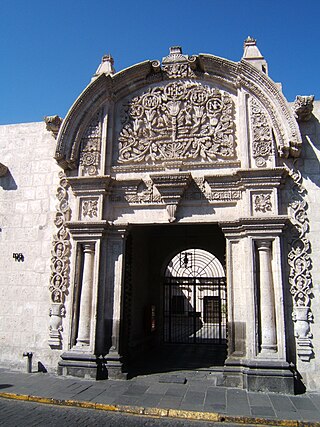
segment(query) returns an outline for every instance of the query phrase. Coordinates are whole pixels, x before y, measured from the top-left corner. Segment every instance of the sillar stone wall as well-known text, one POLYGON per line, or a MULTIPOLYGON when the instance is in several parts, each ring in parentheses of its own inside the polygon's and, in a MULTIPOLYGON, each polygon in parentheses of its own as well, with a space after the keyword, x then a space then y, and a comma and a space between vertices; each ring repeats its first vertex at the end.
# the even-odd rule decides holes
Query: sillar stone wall
POLYGON ((56 369, 59 352, 52 351, 48 345, 48 336, 50 297, 48 289, 50 276, 51 242, 55 227, 53 221, 57 202, 56 197, 56 189, 59 181, 58 174, 60 168, 53 158, 55 150, 55 140, 47 130, 44 123, 28 123, 24 124, 0 126, 0 162, 8 167, 6 175, 0 178, 0 349, 0 365, 25 370, 26 361, 23 357, 23 352, 34 352, 33 369, 37 368, 37 361, 41 361, 47 369, 56 369))

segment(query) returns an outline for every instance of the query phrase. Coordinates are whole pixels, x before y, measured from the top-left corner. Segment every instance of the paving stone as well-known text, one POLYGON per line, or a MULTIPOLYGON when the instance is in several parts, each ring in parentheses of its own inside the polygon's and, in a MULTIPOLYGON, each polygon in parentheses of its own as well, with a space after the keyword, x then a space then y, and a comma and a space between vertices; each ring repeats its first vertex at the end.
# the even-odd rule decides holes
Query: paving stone
POLYGON ((296 413, 297 411, 292 402, 288 396, 278 395, 271 395, 270 393, 269 397, 272 404, 276 412, 291 412, 296 413))
POLYGON ((144 394, 148 388, 148 386, 135 384, 134 385, 130 385, 127 390, 123 393, 123 395, 127 395, 140 396, 144 394))
POLYGON ((189 391, 191 390, 187 391, 182 401, 184 403, 188 403, 198 405, 198 404, 202 405, 204 404, 205 396, 205 392, 189 391))
POLYGON ((290 399, 295 407, 299 410, 301 409, 303 410, 307 410, 316 411, 316 408, 309 397, 299 396, 290 396, 290 399))
POLYGON ((263 416, 275 416, 275 412, 274 411, 271 407, 261 406, 253 406, 252 405, 251 410, 252 415, 263 416))
POLYGON ((169 387, 165 394, 167 396, 184 396, 188 389, 184 387, 174 386, 169 387))

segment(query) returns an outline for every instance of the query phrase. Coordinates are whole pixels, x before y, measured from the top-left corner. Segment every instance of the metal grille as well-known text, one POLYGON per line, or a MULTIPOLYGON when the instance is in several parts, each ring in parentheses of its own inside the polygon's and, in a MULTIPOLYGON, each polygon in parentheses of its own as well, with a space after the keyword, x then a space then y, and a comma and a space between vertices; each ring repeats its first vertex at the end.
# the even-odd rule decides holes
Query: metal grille
POLYGON ((226 282, 225 277, 217 278, 198 278, 166 277, 164 287, 164 342, 169 343, 183 343, 226 344, 226 318, 227 314, 226 295, 226 282))

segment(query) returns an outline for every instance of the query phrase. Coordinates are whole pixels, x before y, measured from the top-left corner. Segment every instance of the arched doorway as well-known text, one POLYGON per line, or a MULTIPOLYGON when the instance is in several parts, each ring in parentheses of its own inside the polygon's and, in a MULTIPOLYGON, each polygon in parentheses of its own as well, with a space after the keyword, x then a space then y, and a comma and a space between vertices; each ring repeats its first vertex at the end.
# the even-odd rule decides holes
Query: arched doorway
POLYGON ((197 248, 191 248, 180 252, 171 259, 166 268, 164 281, 163 314, 164 321, 163 334, 164 343, 181 344, 226 344, 226 330, 227 308, 225 272, 221 262, 210 252, 197 248))

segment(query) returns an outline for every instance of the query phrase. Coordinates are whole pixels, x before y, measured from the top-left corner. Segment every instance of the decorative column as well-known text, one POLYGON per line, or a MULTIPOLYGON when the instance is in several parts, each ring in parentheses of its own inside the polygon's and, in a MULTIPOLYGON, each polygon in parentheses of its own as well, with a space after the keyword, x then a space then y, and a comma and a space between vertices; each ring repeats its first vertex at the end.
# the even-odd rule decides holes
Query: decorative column
POLYGON ((106 357, 107 362, 108 378, 117 379, 126 379, 126 374, 122 372, 122 361, 120 345, 120 329, 122 317, 122 305, 123 295, 125 244, 126 229, 110 230, 107 242, 108 267, 107 278, 107 284, 108 288, 113 294, 108 296, 113 302, 112 313, 110 313, 112 317, 112 327, 111 346, 106 357))
POLYGON ((260 294, 260 311, 261 333, 261 355, 265 355, 277 352, 277 347, 276 324, 275 319, 274 296, 273 282, 271 266, 271 240, 262 240, 260 241, 256 241, 256 245, 258 253, 260 294))
POLYGON ((94 243, 83 243, 83 274, 81 290, 80 301, 79 321, 78 332, 78 336, 76 342, 76 346, 88 346, 90 343, 90 334, 91 316, 92 296, 93 280, 94 258, 95 254, 94 247, 94 243))

